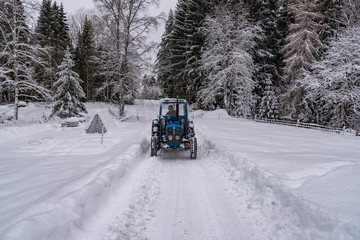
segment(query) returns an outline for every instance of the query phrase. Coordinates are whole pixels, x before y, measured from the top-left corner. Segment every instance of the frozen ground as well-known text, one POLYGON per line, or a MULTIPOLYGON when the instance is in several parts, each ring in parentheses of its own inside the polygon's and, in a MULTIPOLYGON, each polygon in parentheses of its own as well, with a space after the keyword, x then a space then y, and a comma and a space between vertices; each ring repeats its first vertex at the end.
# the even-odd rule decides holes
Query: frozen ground
MULTIPOLYGON (((88 121, 75 128, 61 128, 58 120, 43 123, 42 117, 51 113, 45 105, 30 105, 20 110, 21 123, 17 126, 6 124, 0 125, 0 239, 115 239, 285 239, 360 239, 360 137, 341 135, 311 130, 260 123, 228 117, 223 111, 206 112, 198 111, 193 114, 199 145, 198 160, 190 160, 187 151, 161 151, 158 158, 149 158, 150 120, 157 116, 157 101, 137 101, 136 105, 126 107, 129 117, 126 122, 115 119, 109 113, 107 104, 87 103, 89 114, 85 117, 88 121), (108 131, 101 142, 101 134, 86 134, 85 130, 95 112, 99 114, 108 131)), ((2 116, 9 115, 9 106, 1 105, 0 112, 2 116)))

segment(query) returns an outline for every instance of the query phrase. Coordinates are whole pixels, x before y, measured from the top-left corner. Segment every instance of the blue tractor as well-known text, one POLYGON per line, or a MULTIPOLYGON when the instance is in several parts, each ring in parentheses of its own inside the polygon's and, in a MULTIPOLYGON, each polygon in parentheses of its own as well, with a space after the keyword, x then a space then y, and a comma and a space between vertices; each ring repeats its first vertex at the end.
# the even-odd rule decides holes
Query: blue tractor
POLYGON ((180 99, 160 99, 160 107, 158 120, 157 118, 152 121, 151 156, 157 156, 158 151, 160 148, 173 149, 185 149, 190 151, 190 159, 196 159, 197 155, 197 140, 195 136, 194 126, 193 122, 189 120, 188 113, 188 105, 186 100, 180 99))

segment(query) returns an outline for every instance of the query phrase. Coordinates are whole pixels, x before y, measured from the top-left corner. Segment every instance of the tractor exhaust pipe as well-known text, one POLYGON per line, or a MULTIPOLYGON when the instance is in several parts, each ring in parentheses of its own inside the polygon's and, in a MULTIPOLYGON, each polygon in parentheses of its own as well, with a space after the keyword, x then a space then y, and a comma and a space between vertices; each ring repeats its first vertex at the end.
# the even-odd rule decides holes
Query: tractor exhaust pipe
POLYGON ((178 98, 177 96, 176 105, 176 112, 177 122, 179 122, 179 105, 178 98))

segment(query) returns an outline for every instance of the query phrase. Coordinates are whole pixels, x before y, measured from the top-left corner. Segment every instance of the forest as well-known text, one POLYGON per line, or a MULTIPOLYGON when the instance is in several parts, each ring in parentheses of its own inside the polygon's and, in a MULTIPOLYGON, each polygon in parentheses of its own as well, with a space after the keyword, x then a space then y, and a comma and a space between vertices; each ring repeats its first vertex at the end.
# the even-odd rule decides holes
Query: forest
POLYGON ((132 104, 135 98, 156 99, 164 97, 177 97, 186 99, 194 108, 208 110, 223 108, 231 115, 238 117, 295 120, 337 127, 360 129, 360 0, 178 0, 176 7, 167 14, 152 15, 148 10, 150 6, 159 4, 159 0, 94 0, 97 10, 69 15, 65 13, 63 5, 49 0, 43 0, 38 6, 29 0, 2 0, 0 4, 0 103, 15 103, 15 119, 17 119, 18 103, 22 101, 50 101, 54 106, 54 113, 60 116, 65 102, 77 115, 84 110, 83 101, 108 101, 117 106, 119 116, 124 116, 124 104, 132 104), (161 24, 166 23, 160 44, 151 42, 148 34, 161 24), (33 24, 29 20, 29 13, 34 10, 38 12, 33 24), (151 63, 150 53, 155 50, 157 54, 155 64, 151 63))

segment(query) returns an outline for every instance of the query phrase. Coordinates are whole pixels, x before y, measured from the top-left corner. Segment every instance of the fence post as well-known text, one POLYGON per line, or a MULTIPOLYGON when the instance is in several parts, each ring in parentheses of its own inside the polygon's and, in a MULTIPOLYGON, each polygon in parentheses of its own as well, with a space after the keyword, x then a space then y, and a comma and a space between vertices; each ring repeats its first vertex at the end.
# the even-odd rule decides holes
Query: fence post
POLYGON ((104 130, 104 124, 102 127, 102 133, 101 140, 101 144, 103 144, 103 140, 104 130))

